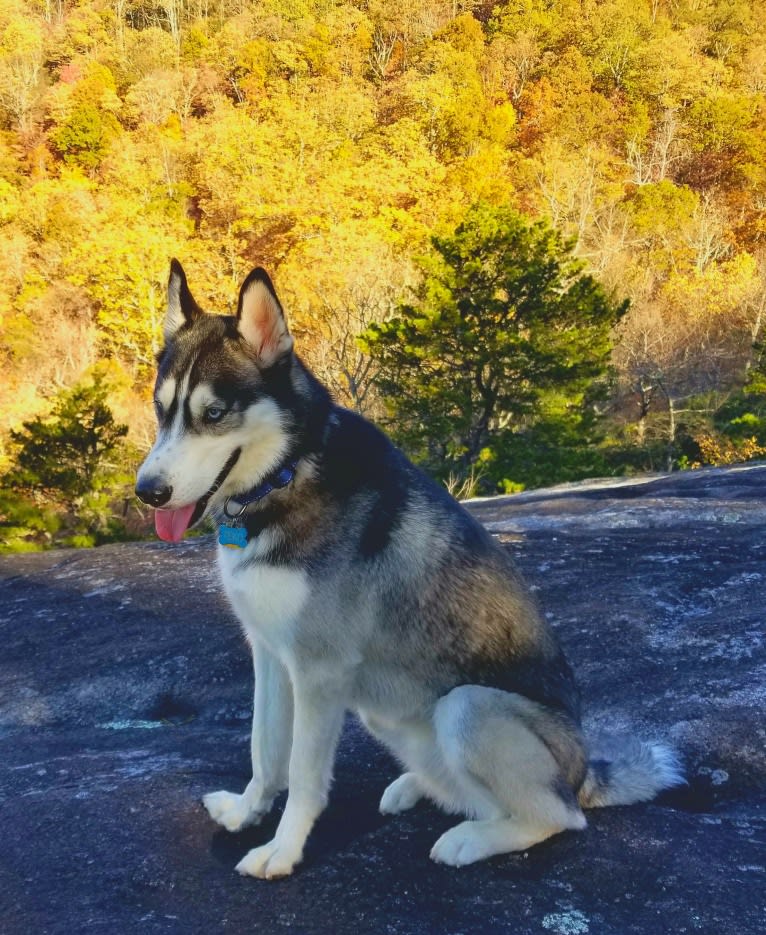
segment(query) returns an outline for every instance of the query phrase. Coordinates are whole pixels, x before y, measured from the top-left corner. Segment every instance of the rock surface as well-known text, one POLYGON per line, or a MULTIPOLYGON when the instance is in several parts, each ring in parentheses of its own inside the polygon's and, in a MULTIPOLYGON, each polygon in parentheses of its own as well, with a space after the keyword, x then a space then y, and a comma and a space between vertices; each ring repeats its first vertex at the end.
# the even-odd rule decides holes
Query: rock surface
POLYGON ((597 482, 472 503, 470 507, 514 554, 563 642, 584 691, 587 725, 595 730, 630 731, 675 743, 684 758, 690 785, 649 804, 592 811, 586 832, 558 837, 527 852, 456 870, 429 862, 429 846, 455 820, 424 804, 403 816, 382 818, 376 811, 381 792, 397 772, 394 762, 349 718, 340 748, 330 806, 311 836, 304 863, 290 879, 269 883, 239 877, 232 868, 248 849, 272 837, 278 809, 259 827, 232 835, 212 824, 199 803, 203 793, 222 788, 240 790, 247 780, 251 677, 248 650, 219 592, 210 536, 173 546, 147 543, 2 558, 0 562, 0 931, 3 935, 109 933, 375 933, 614 935, 684 933, 755 935, 766 931, 766 755, 764 611, 766 596, 766 466, 751 466, 621 482, 597 482))

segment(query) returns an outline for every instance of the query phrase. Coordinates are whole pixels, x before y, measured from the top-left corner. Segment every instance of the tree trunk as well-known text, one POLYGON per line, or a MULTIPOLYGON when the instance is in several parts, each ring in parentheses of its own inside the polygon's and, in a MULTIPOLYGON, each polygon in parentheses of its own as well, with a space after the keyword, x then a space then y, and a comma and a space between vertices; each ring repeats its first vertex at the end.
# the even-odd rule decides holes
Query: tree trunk
POLYGON ((669 417, 668 439, 667 452, 667 460, 666 464, 668 473, 672 471, 675 454, 675 437, 677 428, 676 421, 676 413, 673 399, 668 397, 669 417))

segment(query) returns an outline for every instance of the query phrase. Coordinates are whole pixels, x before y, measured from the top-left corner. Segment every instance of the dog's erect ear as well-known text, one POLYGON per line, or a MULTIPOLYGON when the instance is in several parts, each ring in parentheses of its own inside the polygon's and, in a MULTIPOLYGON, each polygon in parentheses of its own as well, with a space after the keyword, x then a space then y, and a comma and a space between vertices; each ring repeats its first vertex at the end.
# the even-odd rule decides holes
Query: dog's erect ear
POLYGON ((265 368, 270 367, 290 352, 293 346, 293 340, 288 330, 283 311, 268 274, 261 268, 256 268, 247 276, 240 290, 237 313, 237 320, 239 333, 257 355, 259 364, 265 368))
POLYGON ((168 285, 168 305, 163 327, 163 331, 166 342, 170 341, 181 327, 186 324, 190 324, 196 317, 203 314, 190 292, 184 271, 179 261, 174 258, 171 263, 170 275, 168 285))

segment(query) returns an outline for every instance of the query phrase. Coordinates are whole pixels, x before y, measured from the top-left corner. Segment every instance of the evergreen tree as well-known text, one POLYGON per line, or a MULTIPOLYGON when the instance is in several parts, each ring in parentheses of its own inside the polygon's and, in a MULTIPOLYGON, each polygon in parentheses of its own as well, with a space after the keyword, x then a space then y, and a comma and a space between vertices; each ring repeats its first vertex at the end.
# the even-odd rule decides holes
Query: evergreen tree
POLYGON ((437 476, 466 478, 479 469, 496 482, 503 478, 502 452, 517 435, 535 426, 550 410, 551 397, 566 398, 566 405, 558 405, 554 421, 583 420, 585 393, 606 371, 610 349, 610 330, 628 304, 613 301, 573 255, 573 245, 544 222, 532 222, 511 208, 476 205, 451 236, 433 238, 433 253, 421 262, 424 276, 415 304, 401 306, 397 318, 371 327, 361 339, 380 367, 379 387, 386 401, 391 432, 415 459, 437 476))
POLYGON ((50 415, 25 422, 21 431, 11 431, 11 438, 19 447, 14 468, 4 479, 4 485, 47 492, 69 504, 93 490, 97 473, 105 460, 117 447, 128 431, 128 426, 117 424, 107 402, 109 387, 98 374, 90 385, 83 383, 59 394, 50 415))

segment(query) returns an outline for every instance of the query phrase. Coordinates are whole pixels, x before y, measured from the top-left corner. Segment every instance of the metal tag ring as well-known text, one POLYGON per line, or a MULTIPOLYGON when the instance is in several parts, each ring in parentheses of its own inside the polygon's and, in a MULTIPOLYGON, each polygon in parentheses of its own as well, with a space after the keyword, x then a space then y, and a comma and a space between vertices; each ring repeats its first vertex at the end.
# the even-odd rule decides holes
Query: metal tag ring
POLYGON ((229 519, 237 519, 242 516, 245 511, 247 507, 247 504, 241 506, 238 512, 233 514, 229 512, 228 508, 230 502, 235 498, 229 497, 225 502, 223 509, 224 515, 229 519))

